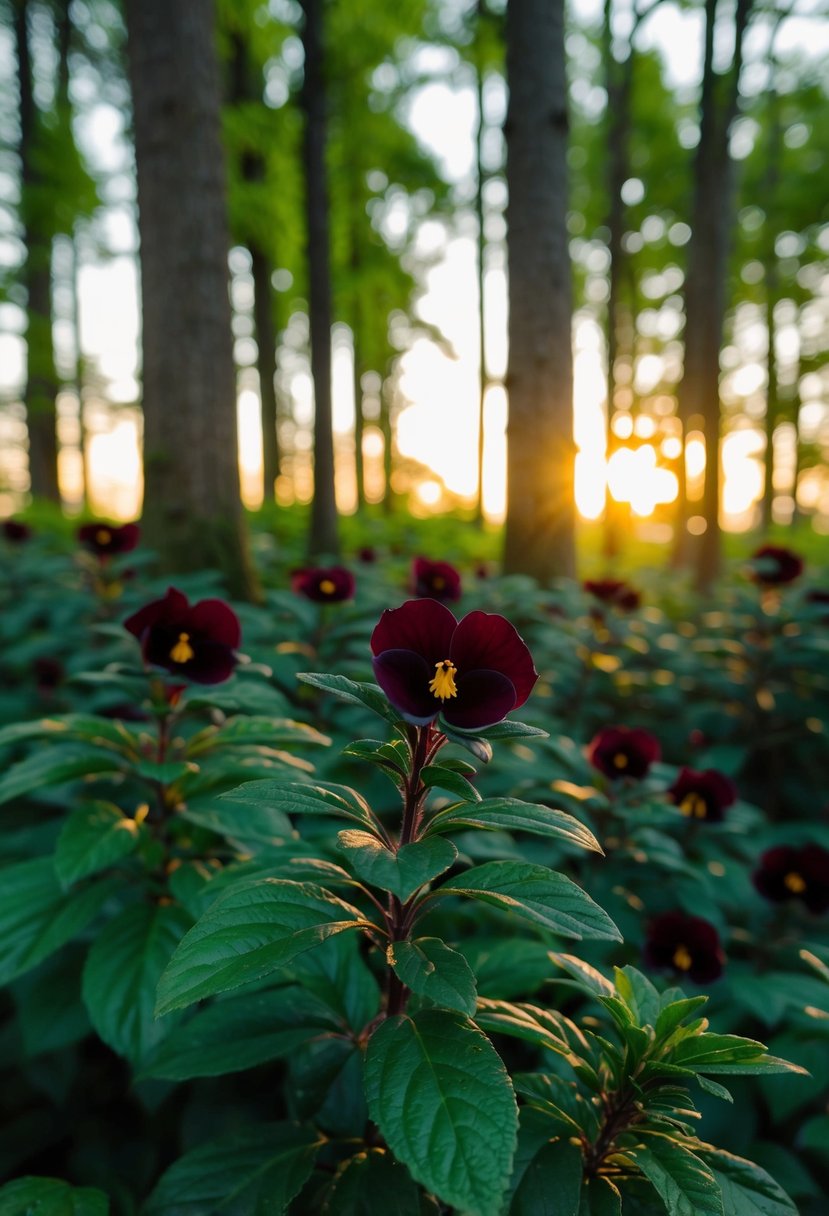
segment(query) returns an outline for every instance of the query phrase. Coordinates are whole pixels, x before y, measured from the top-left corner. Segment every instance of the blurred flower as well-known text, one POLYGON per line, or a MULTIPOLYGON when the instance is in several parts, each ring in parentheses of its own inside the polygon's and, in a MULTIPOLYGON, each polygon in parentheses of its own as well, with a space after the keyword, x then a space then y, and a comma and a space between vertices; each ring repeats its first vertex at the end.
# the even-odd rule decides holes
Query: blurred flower
POLYGON ((639 592, 622 580, 607 579, 598 580, 584 580, 583 589, 599 600, 608 605, 626 611, 630 611, 639 607, 641 598, 639 592))
POLYGON ((147 604, 124 622, 124 627, 140 641, 144 661, 200 683, 210 684, 224 681, 231 675, 237 661, 234 650, 240 644, 241 632, 238 618, 228 604, 218 599, 205 599, 191 606, 183 593, 171 587, 163 598, 147 604))
POLYGON ((129 703, 118 703, 110 707, 98 709, 97 713, 101 716, 106 718, 131 722, 144 722, 149 720, 149 714, 139 706, 129 703))
POLYGON ((485 580, 489 578, 491 573, 489 566, 484 562, 479 562, 475 567, 475 577, 480 580, 485 580))
POLYGON ((511 711, 525 703, 538 677, 528 648, 511 623, 501 616, 477 611, 467 614, 459 623, 451 611, 434 599, 410 600, 398 608, 383 613, 370 639, 375 677, 393 706, 410 722, 424 726, 441 713, 448 724, 463 729, 479 729, 500 721, 511 711))
POLYGON ((645 962, 653 968, 670 970, 699 984, 711 982, 721 976, 725 961, 725 956, 715 926, 705 919, 676 910, 661 914, 650 921, 647 927, 643 954, 645 962))
POLYGON ((353 598, 355 591, 355 578, 345 567, 336 566, 325 568, 307 568, 295 571, 291 574, 291 587, 294 592, 316 602, 340 602, 353 598))
POLYGON ((725 817, 725 810, 736 801, 737 791, 733 782, 726 776, 714 770, 697 771, 687 767, 683 767, 667 793, 683 814, 690 818, 710 822, 721 822, 725 817))
POLYGON ((661 751, 659 741, 645 729, 619 726, 605 728, 598 733, 588 745, 587 754, 589 761, 600 771, 610 778, 630 777, 640 779, 645 776, 652 763, 660 759, 661 751))
POLYGON ((30 526, 21 521, 13 519, 7 519, 3 521, 3 532, 6 540, 13 544, 23 543, 29 540, 33 534, 30 526))
POLYGON ((806 602, 810 605, 815 605, 825 610, 817 614, 817 619, 820 623, 829 624, 829 589, 819 588, 810 590, 806 596, 806 602))
POLYGON ((377 554, 376 550, 373 546, 367 545, 369 546, 362 546, 358 551, 358 557, 361 562, 369 564, 373 563, 377 561, 377 554))
POLYGON ((782 902, 799 898, 811 913, 821 913, 829 909, 829 851, 814 842, 801 846, 778 846, 763 853, 757 867, 752 875, 752 880, 759 893, 772 902, 782 902))
POLYGON ((804 566, 803 560, 797 553, 783 546, 765 545, 755 551, 751 558, 750 578, 762 586, 778 586, 787 584, 797 579, 802 573, 804 566))
POLYGON ((134 523, 115 525, 103 523, 90 523, 80 527, 77 532, 77 540, 100 559, 129 552, 135 549, 140 539, 140 527, 134 523))
POLYGON ((43 656, 34 660, 33 669, 38 690, 42 692, 50 692, 61 685, 65 678, 65 670, 63 664, 56 658, 43 656))
POLYGON ((432 561, 423 557, 416 557, 412 566, 412 590, 415 595, 422 598, 428 597, 441 601, 455 601, 460 599, 462 591, 460 574, 451 564, 441 561, 432 561))

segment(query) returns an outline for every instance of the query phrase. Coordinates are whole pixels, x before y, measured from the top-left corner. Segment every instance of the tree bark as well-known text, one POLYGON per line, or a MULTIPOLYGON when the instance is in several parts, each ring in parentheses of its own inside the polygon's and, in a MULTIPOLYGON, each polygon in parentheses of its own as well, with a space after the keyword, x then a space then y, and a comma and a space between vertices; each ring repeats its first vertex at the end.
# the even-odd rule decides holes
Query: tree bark
MULTIPOLYGON (((475 71, 477 114, 477 124, 475 140, 476 158, 476 179, 475 210, 477 226, 477 263, 479 356, 477 470, 477 495, 475 517, 479 527, 483 524, 484 516, 485 401, 488 383, 486 355, 485 272, 486 246, 484 200, 485 171, 483 161, 483 148, 486 126, 483 106, 484 80, 482 59, 480 53, 476 56, 475 71)), ((476 19, 479 27, 485 15, 485 0, 478 0, 476 19)))
POLYGON ((14 32, 18 65, 20 139, 18 149, 20 159, 23 242, 26 253, 23 277, 27 295, 26 356, 26 383, 22 396, 27 418, 29 452, 30 490, 33 496, 60 503, 57 456, 56 405, 58 385, 54 354, 51 309, 51 230, 44 231, 43 220, 48 211, 45 196, 46 186, 38 166, 36 145, 38 118, 33 88, 33 78, 29 42, 29 0, 14 0, 14 32))
POLYGON ((339 554, 338 521, 336 503, 332 408, 332 367, 331 330, 332 318, 328 187, 326 161, 327 123, 323 39, 323 0, 301 0, 304 15, 303 42, 305 60, 302 105, 305 117, 303 148, 306 195, 307 252, 309 280, 309 318, 312 374, 315 400, 314 433, 314 491, 308 547, 309 556, 339 554))
POLYGON ((276 355, 276 327, 274 323, 270 260, 255 241, 249 245, 254 287, 254 319, 257 347, 257 366, 259 378, 263 453, 263 504, 273 503, 275 496, 275 483, 280 474, 280 453, 278 437, 278 412, 275 382, 277 368, 276 355))
MULTIPOLYGON (((780 400, 776 351, 776 331, 774 313, 779 290, 775 244, 775 233, 769 234, 765 260, 764 273, 767 337, 767 391, 765 420, 764 483, 761 507, 761 527, 764 533, 769 530, 773 521, 775 455, 774 450, 774 434, 778 419, 780 400)), ((764 189, 764 205, 773 215, 779 184, 779 171, 782 137, 779 100, 775 81, 776 65, 773 50, 774 39, 780 27, 779 21, 773 33, 769 61, 770 80, 767 118, 769 134, 764 189)))
POLYGON ((506 47, 509 102, 505 132, 507 145, 509 305, 509 350, 508 497, 504 565, 506 573, 526 573, 545 583, 558 576, 575 574, 573 405, 572 398, 571 278, 566 225, 567 191, 566 153, 568 132, 564 43, 564 0, 509 0, 506 21, 506 47))
MULTIPOLYGON (((701 591, 707 589, 719 574, 721 542, 719 519, 720 491, 720 427, 719 360, 726 302, 727 259, 733 216, 732 164, 729 153, 729 135, 737 107, 743 37, 752 0, 736 0, 734 54, 730 71, 722 77, 714 71, 714 30, 717 0, 705 0, 705 47, 700 109, 700 136, 695 159, 695 177, 685 290, 685 353, 683 375, 678 394, 678 411, 686 437, 690 419, 699 417, 706 440, 706 461, 702 512, 706 525, 697 549, 696 582, 701 591)), ((674 561, 677 565, 687 557, 687 502, 683 491, 678 506, 674 561)))
POLYGON ((137 170, 143 314, 144 436, 145 499, 143 521, 146 543, 157 552, 163 570, 173 573, 211 567, 221 571, 233 596, 255 599, 257 590, 249 554, 240 497, 235 370, 233 361, 227 260, 229 244, 225 199, 226 186, 220 135, 220 96, 212 0, 126 0, 130 81, 132 86, 137 170))

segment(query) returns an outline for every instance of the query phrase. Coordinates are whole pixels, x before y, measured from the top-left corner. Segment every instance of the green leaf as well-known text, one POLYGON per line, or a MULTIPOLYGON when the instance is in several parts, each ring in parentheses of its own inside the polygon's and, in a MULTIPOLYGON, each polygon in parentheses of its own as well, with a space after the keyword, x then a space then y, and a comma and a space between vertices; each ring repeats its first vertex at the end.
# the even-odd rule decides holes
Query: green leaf
POLYGON ((339 675, 316 673, 297 673, 297 679, 316 688, 332 693, 349 703, 362 705, 386 720, 396 725, 400 723, 400 717, 390 704, 379 686, 371 683, 356 682, 339 675))
POLYGON ((579 1216, 622 1216, 622 1201, 620 1192, 610 1179, 599 1176, 594 1178, 586 1180, 582 1189, 581 1204, 579 1211, 579 1216))
POLYGON ((582 1154, 578 1147, 565 1140, 550 1140, 541 1147, 529 1163, 515 1192, 509 1211, 509 1216, 579 1216, 582 1181, 582 1154))
POLYGON ((155 993, 160 976, 191 921, 177 906, 142 903, 125 909, 105 926, 90 950, 83 975, 83 998, 94 1027, 103 1041, 135 1065, 142 1061, 168 1031, 168 1026, 154 1019, 155 993))
POLYGON ((485 764, 491 761, 493 753, 492 745, 484 738, 479 735, 465 733, 450 727, 445 723, 441 721, 440 729, 449 742, 463 747, 471 753, 476 759, 485 764))
POLYGON ((456 830, 462 828, 502 829, 524 832, 540 836, 564 839, 569 843, 600 853, 602 849, 591 832, 574 817, 560 810, 511 798, 484 799, 475 805, 453 806, 437 813, 428 823, 427 834, 456 830))
POLYGON ((143 1071, 142 1076, 181 1081, 196 1077, 219 1076, 244 1070, 269 1061, 289 1056, 297 1047, 324 1032, 341 1028, 329 1010, 312 995, 295 986, 289 986, 275 991, 257 992, 228 998, 199 1010, 187 1021, 175 1026, 150 1059, 143 1071))
POLYGON ((660 1004, 660 994, 650 980, 635 968, 630 966, 614 969, 614 974, 617 992, 630 1008, 639 1025, 654 1027, 659 1014, 660 1004))
POLYGON ((711 1170, 721 1190, 724 1216, 797 1216, 797 1208, 790 1198, 774 1180, 761 1168, 752 1162, 707 1145, 697 1150, 697 1154, 711 1170))
MULTIPOLYGON (((470 733, 471 737, 482 737, 488 740, 495 740, 514 739, 530 737, 543 738, 549 737, 549 733, 545 730, 517 721, 506 719, 493 725, 470 733)), ((459 735, 467 734, 459 728, 453 726, 452 731, 459 735)))
POLYGON ((633 1160, 660 1196, 670 1216, 724 1216, 723 1203, 718 1185, 710 1168, 676 1141, 665 1135, 644 1131, 639 1134, 646 1139, 644 1144, 639 1143, 625 1151, 633 1160))
POLYGON ((700 1087, 703 1091, 728 1102, 733 1104, 733 1097, 727 1088, 699 1073, 695 1076, 700 1087))
POLYGON ((125 755, 136 755, 137 739, 123 722, 114 719, 82 714, 66 714, 13 724, 0 730, 0 748, 28 739, 45 738, 51 741, 79 740, 97 747, 111 747, 125 755))
POLYGON ((402 982, 415 993, 442 1008, 453 1009, 473 1017, 477 1006, 475 977, 463 956, 435 938, 420 938, 415 940, 392 943, 389 947, 387 959, 402 982))
POLYGON ((218 899, 181 941, 159 983, 156 1016, 270 975, 302 952, 316 946, 333 934, 368 926, 358 911, 315 884, 276 879, 262 879, 238 884, 218 899))
POLYGON ((346 856, 354 872, 363 882, 393 893, 404 903, 421 887, 451 867, 457 858, 457 849, 449 842, 439 838, 417 841, 401 847, 396 853, 383 845, 371 834, 361 831, 350 829, 338 833, 337 846, 346 856))
POLYGON ((330 746, 331 739, 306 723, 289 719, 253 715, 232 717, 218 727, 212 726, 201 732, 189 741, 185 750, 188 757, 193 757, 225 747, 241 744, 261 744, 276 748, 313 745, 318 746, 330 746))
POLYGON ((681 1040, 671 1054, 671 1063, 705 1073, 722 1074, 754 1073, 761 1074, 788 1072, 808 1075, 807 1070, 800 1066, 767 1054, 764 1044, 740 1036, 705 1033, 681 1040))
POLYGON ((432 899, 453 892, 491 904, 505 911, 510 911, 559 934, 570 937, 621 940, 619 931, 607 915, 579 886, 563 875, 542 866, 522 862, 496 861, 485 863, 449 880, 425 898, 432 899))
POLYGON ((245 801, 236 803, 232 795, 224 795, 220 797, 208 796, 187 801, 176 813, 183 818, 229 839, 245 844, 267 845, 273 848, 280 847, 297 835, 288 817, 281 811, 267 805, 245 801))
POLYGON ((384 768, 392 770, 396 774, 405 775, 407 771, 408 757, 409 753, 406 743, 401 739, 394 740, 387 742, 371 739, 359 739, 348 744, 342 751, 343 755, 375 763, 384 768))
POLYGON ((199 771, 198 765, 189 761, 172 761, 158 762, 146 759, 142 759, 134 768, 135 774, 142 779, 154 784, 171 785, 182 778, 199 771))
POLYGON ((704 996, 684 998, 663 1006, 656 1020, 655 1032, 658 1040, 667 1039, 681 1024, 691 1014, 707 1003, 708 998, 704 996))
POLYGON ((232 1213, 239 1216, 281 1216, 290 1200, 298 1193, 311 1173, 314 1159, 321 1142, 315 1130, 287 1123, 277 1123, 253 1128, 228 1138, 201 1145, 178 1160, 163 1175, 143 1210, 145 1216, 211 1216, 232 1213))
POLYGON ((441 789, 462 799, 468 803, 480 802, 481 796, 479 792, 471 782, 462 774, 450 768, 439 765, 430 765, 421 770, 421 780, 427 788, 436 788, 441 789))
POLYGON ((79 747, 70 745, 43 752, 36 752, 8 769, 0 780, 0 804, 48 786, 62 784, 71 780, 123 770, 125 766, 125 760, 114 752, 90 747, 79 747))
POLYGON ((107 1216, 109 1209, 109 1198, 102 1192, 94 1188, 84 1187, 74 1187, 62 1180, 44 1177, 26 1176, 10 1182, 0 1188, 0 1216, 107 1216))
POLYGON ((613 997, 615 992, 614 985, 596 969, 575 956, 563 953, 551 952, 549 956, 552 960, 574 977, 585 990, 595 996, 602 997, 613 997))
POLYGON ((4 984, 35 966, 81 932, 89 923, 115 888, 111 878, 64 893, 59 884, 51 859, 36 859, 5 868, 0 873, 0 984, 4 984))
POLYGON ((55 857, 55 868, 61 883, 68 885, 110 866, 133 852, 139 839, 139 828, 135 821, 127 816, 114 804, 102 800, 79 805, 65 822, 57 842, 55 857))
POLYGON ((324 1211, 341 1216, 418 1216, 422 1212, 435 1211, 432 1207, 423 1207, 419 1188, 405 1167, 396 1162, 388 1151, 380 1149, 370 1149, 348 1160, 339 1169, 325 1195, 324 1211))
POLYGON ((231 800, 236 804, 262 805, 287 815, 312 815, 344 818, 357 823, 377 834, 377 825, 373 815, 364 798, 349 787, 328 783, 306 784, 266 780, 248 782, 220 796, 231 800))
POLYGON ((459 1013, 442 1010, 424 1010, 411 1017, 402 1015, 385 1020, 370 1038, 366 1052, 365 1085, 371 1116, 397 1158, 407 1165, 413 1177, 442 1200, 471 1216, 498 1216, 509 1178, 517 1131, 517 1111, 511 1084, 501 1059, 481 1031, 459 1013))

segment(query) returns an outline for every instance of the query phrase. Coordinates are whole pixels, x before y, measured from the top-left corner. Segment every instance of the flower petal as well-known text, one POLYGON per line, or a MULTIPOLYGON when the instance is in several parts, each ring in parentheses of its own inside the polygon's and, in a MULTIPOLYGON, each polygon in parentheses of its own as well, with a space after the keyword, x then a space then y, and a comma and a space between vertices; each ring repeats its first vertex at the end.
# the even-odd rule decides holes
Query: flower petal
POLYGON ((211 684, 223 682, 233 674, 237 661, 232 648, 219 642, 209 641, 196 644, 194 657, 189 663, 181 665, 170 663, 167 668, 172 671, 178 671, 187 676, 193 681, 204 684, 211 684))
POLYGON ((410 723, 424 725, 432 721, 441 709, 442 702, 430 692, 429 687, 434 671, 420 654, 408 649, 389 649, 376 656, 372 661, 376 679, 389 701, 410 723))
POLYGON ((161 622, 172 625, 175 621, 184 617, 190 610, 187 598, 183 593, 170 586, 164 596, 147 604, 124 621, 124 628, 139 639, 147 629, 161 622))
POLYGON ((474 611, 466 615, 456 627, 449 656, 461 673, 483 670, 499 672, 513 684, 516 699, 512 708, 517 708, 525 703, 538 677, 529 649, 512 624, 500 615, 474 611))
POLYGON ((408 600, 397 609, 388 609, 384 611, 372 634, 371 649, 374 656, 390 650, 402 650, 411 651, 423 658, 430 669, 430 679, 435 664, 449 657, 452 640, 457 624, 454 614, 444 605, 435 599, 408 600))
POLYGON ((218 643, 226 647, 235 648, 241 643, 241 627, 237 616, 227 603, 219 599, 203 599, 192 608, 188 623, 193 634, 200 635, 212 643, 218 643))
POLYGON ((457 698, 445 703, 441 714, 448 724, 466 730, 481 729, 501 721, 516 705, 516 690, 512 682, 499 671, 478 669, 458 676, 457 683, 457 698))

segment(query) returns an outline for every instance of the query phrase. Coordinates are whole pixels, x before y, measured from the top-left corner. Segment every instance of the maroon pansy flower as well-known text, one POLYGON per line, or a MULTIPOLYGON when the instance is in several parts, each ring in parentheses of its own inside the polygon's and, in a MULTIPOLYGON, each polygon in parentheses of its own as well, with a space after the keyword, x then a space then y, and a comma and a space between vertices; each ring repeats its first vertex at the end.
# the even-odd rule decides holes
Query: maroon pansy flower
POLYGON ((84 525, 78 529, 77 538, 84 546, 101 559, 114 555, 119 555, 134 550, 139 543, 140 535, 140 527, 134 523, 119 525, 98 522, 84 525))
POLYGON ((336 566, 324 568, 306 568, 293 572, 291 576, 291 586, 293 591, 315 602, 341 602, 353 598, 355 591, 355 578, 345 567, 336 566))
POLYGON ((717 771, 711 769, 699 771, 684 766, 667 793, 683 814, 692 819, 714 822, 721 822, 725 817, 725 811, 736 801, 737 793, 736 787, 730 779, 717 771))
POLYGON ((726 958, 715 926, 705 919, 676 910, 664 913, 651 920, 647 927, 643 953, 646 964, 658 970, 671 970, 679 976, 685 976, 699 984, 709 983, 721 976, 726 958))
POLYGON ((6 540, 13 544, 17 544, 24 543, 30 539, 32 535, 32 530, 29 525, 19 520, 11 519, 7 519, 3 521, 3 533, 6 540))
POLYGON ((779 846, 763 852, 758 866, 752 874, 752 880, 758 892, 770 901, 779 902, 800 899, 811 913, 821 913, 829 910, 829 851, 814 842, 801 846, 779 846))
POLYGON ((645 776, 652 763, 660 760, 661 752, 659 741, 645 729, 619 726, 606 728, 599 732, 588 745, 587 756, 593 766, 610 778, 630 777, 640 779, 645 776))
POLYGON ((234 651, 241 641, 240 621, 228 604, 218 599, 205 599, 191 606, 183 593, 171 587, 163 598, 147 604, 124 622, 125 628, 140 640, 144 661, 200 683, 210 684, 224 681, 231 675, 237 661, 234 651))
POLYGON ((751 558, 752 564, 750 577, 761 586, 778 586, 787 584, 797 579, 803 573, 804 563, 802 557, 790 549, 782 546, 766 545, 755 551, 751 558))
POLYGON ((443 602, 460 600, 462 591, 460 573, 449 563, 442 561, 435 561, 422 557, 416 557, 412 566, 412 590, 415 595, 422 598, 432 598, 443 602))
POLYGON ((618 608, 624 611, 632 611, 640 606, 640 596, 639 592, 622 580, 606 578, 599 580, 584 580, 583 589, 596 598, 609 606, 618 608))
POLYGON ((499 615, 473 611, 458 621, 446 606, 433 599, 410 600, 398 608, 383 613, 370 639, 375 677, 393 706, 411 723, 424 726, 441 714, 449 726, 475 730, 498 723, 512 710, 524 705, 538 677, 528 648, 511 623, 499 615))
POLYGON ((358 557, 361 562, 368 564, 374 564, 377 560, 377 551, 372 545, 366 545, 358 549, 358 557))

